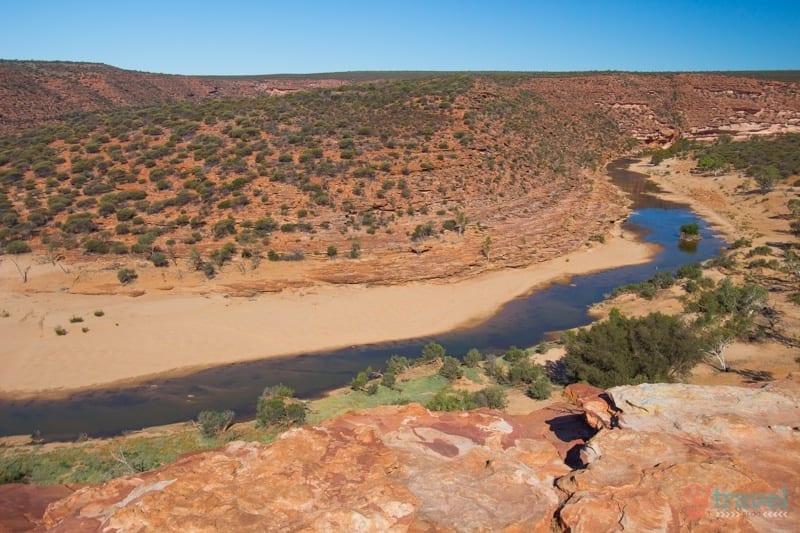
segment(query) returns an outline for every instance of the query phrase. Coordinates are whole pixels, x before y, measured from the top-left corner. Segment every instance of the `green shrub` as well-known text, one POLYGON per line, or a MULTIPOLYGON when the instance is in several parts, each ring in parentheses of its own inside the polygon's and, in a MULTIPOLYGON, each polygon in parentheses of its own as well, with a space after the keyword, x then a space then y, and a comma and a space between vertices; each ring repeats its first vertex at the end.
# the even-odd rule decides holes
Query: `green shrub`
POLYGON ((216 272, 214 265, 210 262, 201 262, 200 269, 209 280, 214 277, 216 272))
POLYGON ((327 255, 328 257, 333 258, 337 256, 338 255, 338 251, 336 247, 332 245, 329 245, 327 249, 327 255))
POLYGON ((123 222, 128 221, 132 219, 136 216, 136 211, 131 208, 122 208, 116 211, 116 217, 118 221, 123 222))
POLYGON ((468 351, 464 358, 464 362, 467 367, 472 368, 478 366, 483 359, 483 356, 479 350, 473 348, 468 351))
POLYGON ((133 269, 127 268, 123 268, 118 271, 117 276, 120 283, 124 285, 134 281, 138 278, 138 274, 133 269))
POLYGON ((538 379, 544 376, 544 368, 539 364, 534 364, 527 357, 517 360, 509 366, 506 379, 508 383, 515 385, 521 383, 531 384, 538 379))
POLYGON ((568 378, 572 381, 584 381, 601 388, 648 382, 671 382, 686 376, 702 356, 700 339, 693 329, 678 316, 671 316, 655 313, 639 318, 627 318, 614 308, 607 320, 566 336, 566 354, 563 360, 568 378))
POLYGON ((731 249, 736 249, 746 247, 748 247, 752 245, 752 241, 749 239, 743 237, 738 239, 731 244, 731 249))
POLYGON ((444 358, 446 354, 445 348, 441 345, 437 343, 432 342, 425 345, 422 352, 422 361, 428 362, 444 358))
POLYGON ((450 381, 456 380, 462 377, 464 373, 459 360, 450 356, 444 356, 443 364, 438 373, 450 381))
POLYGON ((474 392, 472 395, 472 399, 477 407, 487 407, 493 409, 503 409, 507 407, 508 403, 506 392, 502 387, 490 387, 474 392))
POLYGON ((527 351, 521 349, 517 347, 512 345, 503 356, 504 360, 510 363, 513 363, 523 358, 528 356, 527 351))
POLYGON ((702 267, 700 263, 694 262, 682 266, 678 268, 676 273, 676 277, 680 279, 688 279, 695 280, 702 276, 702 267))
POLYGON ((79 316, 75 315, 73 315, 69 320, 70 323, 79 323, 83 322, 83 318, 79 316))
POLYGON ((110 251, 110 247, 109 243, 98 239, 88 239, 84 244, 84 248, 87 253, 100 254, 106 254, 110 251))
POLYGON ((228 235, 236 235, 236 222, 232 217, 228 217, 219 221, 214 225, 213 232, 215 238, 219 239, 228 235))
POLYGON ((94 314, 95 317, 103 317, 105 313, 104 312, 103 310, 95 310, 93 314, 94 314))
POLYGON ((688 236, 695 236, 699 235, 699 230, 700 228, 698 222, 694 222, 690 223, 687 223, 680 226, 680 234, 688 236))
POLYGON ((409 361, 406 357, 395 354, 388 359, 386 363, 386 371, 394 373, 400 373, 406 370, 409 366, 409 361))
POLYGON ((393 372, 388 370, 383 373, 381 381, 382 385, 390 389, 394 388, 396 381, 396 374, 393 372))
POLYGON ((433 235, 434 231, 432 222, 428 222, 426 223, 417 225, 414 230, 411 236, 412 240, 418 241, 429 237, 433 235))
POLYGON ((670 272, 664 271, 660 271, 655 274, 651 280, 651 282, 656 289, 667 289, 673 286, 675 282, 675 278, 670 272))
POLYGON ((168 267, 168 260, 165 254, 161 252, 154 252, 150 258, 154 266, 159 267, 168 267))
POLYGON ((89 213, 82 213, 80 214, 70 215, 64 223, 61 229, 66 233, 70 233, 75 234, 92 232, 96 230, 97 226, 93 219, 93 216, 89 213))
POLYGON ((226 243, 220 248, 211 253, 211 257, 218 267, 223 266, 227 262, 231 260, 233 256, 236 251, 236 247, 233 242, 226 243))
POLYGON ((528 396, 534 399, 541 400, 547 399, 551 396, 552 390, 551 382, 546 377, 542 376, 530 384, 527 391, 528 396))
POLYGON ((432 411, 444 411, 448 412, 473 409, 477 407, 471 395, 468 391, 454 391, 450 389, 442 389, 432 398, 426 403, 425 407, 432 411))
POLYGON ((258 401, 256 419, 258 424, 262 426, 276 425, 285 426, 304 423, 306 415, 306 410, 304 405, 298 401, 292 398, 293 390, 281 384, 276 386, 267 387, 262 394, 258 401))
POLYGON ((230 410, 221 411, 209 410, 200 412, 198 418, 198 422, 200 426, 201 433, 207 437, 213 437, 218 435, 226 430, 234 419, 234 412, 230 410))
POLYGON ((11 254, 15 255, 20 254, 27 253, 31 251, 30 245, 26 242, 22 240, 12 240, 6 245, 5 250, 7 254, 11 254))
POLYGON ((351 389, 356 391, 360 390, 365 387, 369 380, 367 372, 361 371, 351 380, 350 387, 351 389))
POLYGON ((67 334, 67 330, 62 327, 62 326, 59 325, 54 328, 55 333, 59 336, 63 336, 67 334))

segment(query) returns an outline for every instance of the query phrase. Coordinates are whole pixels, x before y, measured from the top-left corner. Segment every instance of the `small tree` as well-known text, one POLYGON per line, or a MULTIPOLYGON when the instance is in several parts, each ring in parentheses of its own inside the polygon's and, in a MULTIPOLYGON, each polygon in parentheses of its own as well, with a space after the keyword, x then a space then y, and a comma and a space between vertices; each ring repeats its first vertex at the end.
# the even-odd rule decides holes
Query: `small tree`
POLYGON ((333 258, 337 256, 338 255, 338 251, 336 247, 332 245, 329 245, 327 249, 327 255, 329 258, 333 258))
POLYGON ((221 433, 225 432, 233 420, 234 416, 234 412, 230 410, 220 411, 210 410, 208 411, 203 411, 199 414, 198 419, 200 426, 201 433, 207 437, 213 437, 221 433))
POLYGON ((154 266, 159 267, 168 267, 168 260, 165 254, 161 252, 154 252, 151 256, 151 260, 154 266))
POLYGON ((473 368, 479 365, 479 363, 483 360, 483 356, 479 350, 473 348, 468 351, 464 358, 464 362, 467 367, 473 368))
POLYGON ((720 366, 720 371, 727 372, 729 369, 725 356, 725 351, 735 339, 735 335, 731 331, 724 328, 719 328, 708 335, 706 342, 706 346, 704 353, 710 357, 716 359, 720 366))
POLYGON ((428 362, 444 358, 446 354, 445 348, 441 345, 437 343, 431 342, 424 346, 422 353, 422 357, 423 361, 428 362))
POLYGON ((506 352, 503 357, 508 363, 513 363, 519 360, 528 356, 527 351, 512 345, 506 352))
POLYGON ((772 165, 770 165, 760 169, 756 174, 755 179, 762 193, 766 194, 771 191, 780 179, 780 173, 776 167, 772 165))
POLYGON ((7 244, 5 249, 7 254, 16 255, 26 253, 30 253, 31 249, 30 245, 26 242, 22 240, 12 240, 7 244))
POLYGON ((444 356, 443 364, 439 371, 440 375, 451 381, 457 380, 463 376, 463 369, 461 368, 461 364, 459 360, 450 356, 444 356))
POLYGON ((528 396, 534 399, 541 400, 548 399, 552 393, 552 384, 546 377, 542 376, 529 385, 527 392, 528 396))
POLYGON ((361 390, 368 384, 369 378, 367 372, 361 371, 351 380, 350 389, 357 391, 361 390))

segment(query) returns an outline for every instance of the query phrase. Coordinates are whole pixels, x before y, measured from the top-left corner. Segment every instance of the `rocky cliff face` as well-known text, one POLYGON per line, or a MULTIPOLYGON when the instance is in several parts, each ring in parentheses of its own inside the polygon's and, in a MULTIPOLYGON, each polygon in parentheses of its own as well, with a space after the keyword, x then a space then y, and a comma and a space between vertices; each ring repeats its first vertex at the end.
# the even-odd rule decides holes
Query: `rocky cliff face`
POLYGON ((759 388, 713 387, 662 384, 615 388, 605 392, 585 386, 573 386, 566 392, 575 405, 557 404, 520 418, 486 410, 463 413, 432 413, 417 405, 385 407, 348 414, 318 426, 290 430, 270 446, 236 441, 219 450, 192 455, 162 469, 79 490, 49 506, 42 518, 31 517, 37 509, 23 509, 25 501, 37 501, 26 488, 0 493, 7 516, 0 525, 20 527, 21 508, 38 530, 57 531, 501 531, 795 531, 800 493, 800 375, 759 388), (601 429, 595 435, 585 419, 601 429))

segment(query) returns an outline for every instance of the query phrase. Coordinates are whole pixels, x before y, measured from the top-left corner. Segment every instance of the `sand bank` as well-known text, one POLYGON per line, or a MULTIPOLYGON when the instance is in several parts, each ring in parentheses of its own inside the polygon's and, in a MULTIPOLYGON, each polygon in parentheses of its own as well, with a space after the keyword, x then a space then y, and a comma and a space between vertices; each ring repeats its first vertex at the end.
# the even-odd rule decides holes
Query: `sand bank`
MULTIPOLYGON (((300 354, 355 345, 433 335, 480 321, 494 314, 503 304, 538 287, 579 274, 646 262, 655 251, 654 246, 613 236, 606 243, 525 268, 494 271, 453 283, 420 283, 376 287, 323 285, 246 298, 151 291, 139 297, 112 294, 92 296, 59 292, 23 293, 5 288, 0 291, 0 309, 9 315, 0 319, 0 394, 7 396, 53 395, 84 388, 141 380, 158 374, 185 373, 213 366, 255 359, 300 354), (67 334, 59 337, 54 331, 57 325, 67 329, 67 334), (74 315, 83 318, 83 322, 69 322, 74 315), (103 317, 94 316, 95 310, 103 310, 103 317)), ((0 275, 7 280, 17 275, 8 261, 0 265, 0 275)))

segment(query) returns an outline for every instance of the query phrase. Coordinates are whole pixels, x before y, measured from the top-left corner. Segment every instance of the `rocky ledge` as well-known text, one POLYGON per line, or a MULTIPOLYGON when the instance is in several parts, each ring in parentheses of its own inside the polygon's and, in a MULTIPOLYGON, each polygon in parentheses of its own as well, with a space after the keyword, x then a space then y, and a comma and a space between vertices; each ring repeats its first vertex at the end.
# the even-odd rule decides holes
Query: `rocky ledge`
POLYGON ((161 469, 81 489, 49 505, 42 518, 31 518, 38 531, 476 531, 794 531, 800 517, 800 374, 756 388, 710 387, 674 384, 627 386, 604 391, 576 384, 565 391, 572 404, 557 404, 519 418, 488 410, 459 413, 432 413, 417 405, 383 407, 349 414, 322 424, 288 431, 270 446, 236 441, 219 450, 194 454, 161 469))

